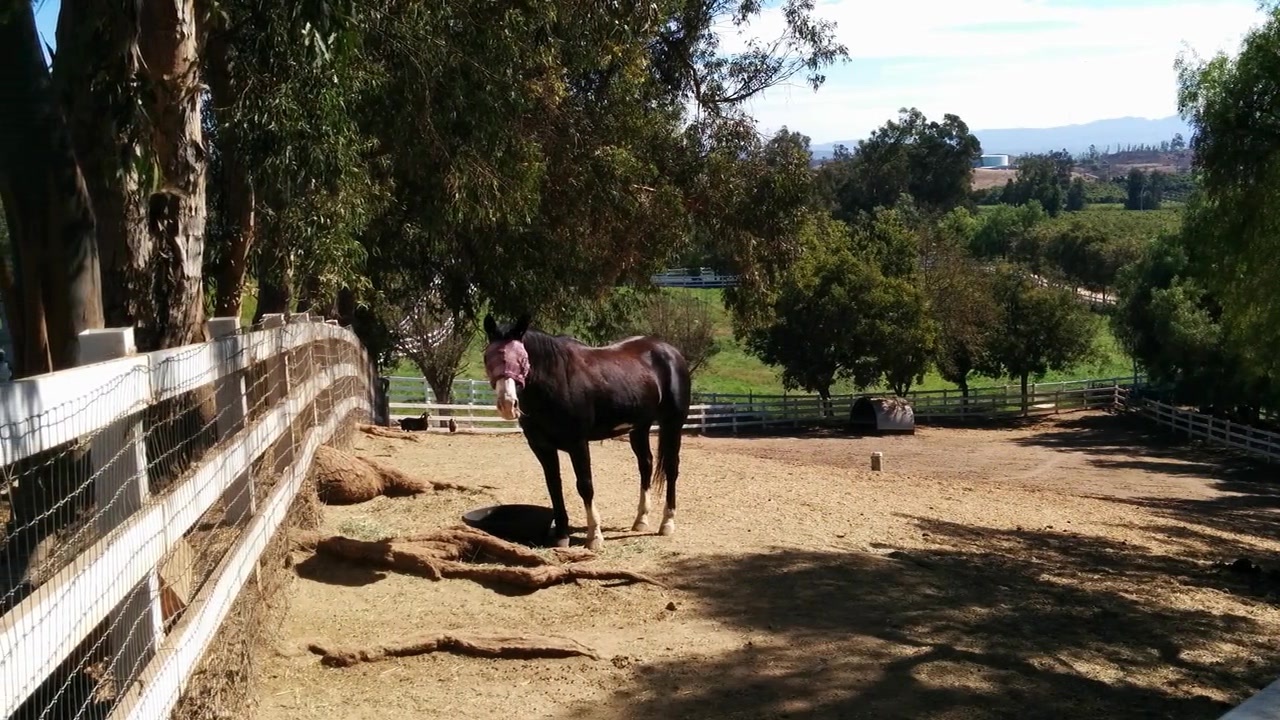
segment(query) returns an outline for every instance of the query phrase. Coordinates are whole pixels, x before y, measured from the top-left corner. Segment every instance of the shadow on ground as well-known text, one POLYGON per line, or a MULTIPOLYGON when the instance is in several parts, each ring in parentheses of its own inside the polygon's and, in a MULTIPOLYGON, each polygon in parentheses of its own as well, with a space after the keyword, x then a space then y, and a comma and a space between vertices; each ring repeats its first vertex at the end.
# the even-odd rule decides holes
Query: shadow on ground
POLYGON ((1114 415, 1092 414, 1059 421, 1053 429, 1015 440, 1017 445, 1038 446, 1082 453, 1091 457, 1090 461, 1098 467, 1141 469, 1156 473, 1201 477, 1216 481, 1246 484, 1280 497, 1280 485, 1274 482, 1278 476, 1274 467, 1234 450, 1200 443, 1190 443, 1185 436, 1179 436, 1147 419, 1129 414, 1114 415))
MULTIPOLYGON (((702 657, 641 665, 610 704, 620 717, 811 718, 1215 718, 1280 674, 1280 659, 1274 651, 1274 629, 1241 614, 1241 601, 1205 593, 1191 595, 1213 606, 1200 606, 1187 599, 1189 588, 1216 582, 1203 557, 1152 554, 1124 543, 1052 530, 1004 530, 913 518, 937 549, 870 553, 781 549, 754 555, 699 557, 674 567, 668 576, 693 597, 699 612, 740 632, 741 646, 702 657)), ((1183 540, 1206 558, 1214 552, 1194 533, 1183 540)), ((599 705, 582 709, 575 717, 599 717, 599 705)))
POLYGON ((1280 542, 1280 477, 1274 466, 1234 450, 1193 443, 1141 417, 1123 415, 1119 416, 1085 416, 1060 423, 1059 429, 1014 441, 1026 445, 1039 445, 1088 455, 1091 463, 1099 467, 1141 469, 1156 473, 1204 479, 1208 489, 1216 491, 1213 496, 1193 499, 1162 497, 1123 498, 1094 496, 1098 499, 1142 507, 1161 517, 1218 532, 1246 534, 1263 539, 1280 542))

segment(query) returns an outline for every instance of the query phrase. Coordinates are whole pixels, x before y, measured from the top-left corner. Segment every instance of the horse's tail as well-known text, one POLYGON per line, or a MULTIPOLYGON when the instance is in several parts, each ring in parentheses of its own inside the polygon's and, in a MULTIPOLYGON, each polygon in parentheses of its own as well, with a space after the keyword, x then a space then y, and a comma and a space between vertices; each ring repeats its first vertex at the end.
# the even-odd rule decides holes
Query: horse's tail
POLYGON ((656 490, 655 497, 663 501, 667 483, 674 480, 678 474, 679 458, 683 428, 689 413, 691 402, 691 378, 686 360, 674 347, 670 347, 664 359, 663 398, 658 417, 659 431, 655 464, 651 487, 656 490))
POLYGON ((655 464, 651 487, 654 491, 654 497, 659 501, 665 503, 665 491, 669 479, 667 470, 669 465, 673 471, 678 472, 678 460, 680 448, 683 420, 664 421, 660 425, 655 464))

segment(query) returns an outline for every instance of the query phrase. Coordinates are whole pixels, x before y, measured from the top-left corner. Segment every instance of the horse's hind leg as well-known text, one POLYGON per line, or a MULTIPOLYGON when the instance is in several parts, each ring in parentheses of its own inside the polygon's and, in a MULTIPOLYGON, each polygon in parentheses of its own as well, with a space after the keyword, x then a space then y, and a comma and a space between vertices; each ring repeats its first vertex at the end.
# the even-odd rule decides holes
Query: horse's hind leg
POLYGON ((650 491, 653 469, 653 456, 651 451, 649 438, 650 426, 636 427, 630 434, 631 447, 637 459, 640 478, 640 492, 637 513, 632 529, 633 532, 643 532, 648 530, 648 516, 650 508, 650 491))
POLYGON ((568 453, 576 476, 578 492, 583 501, 587 518, 587 532, 586 545, 587 549, 595 551, 601 549, 603 542, 603 535, 599 519, 594 502, 594 491, 591 470, 589 447, 585 441, 568 453))
POLYGON ((676 487, 679 472, 683 420, 673 421, 660 424, 658 450, 659 471, 665 482, 665 506, 663 520, 659 529, 659 535, 668 536, 674 534, 676 509, 676 487))

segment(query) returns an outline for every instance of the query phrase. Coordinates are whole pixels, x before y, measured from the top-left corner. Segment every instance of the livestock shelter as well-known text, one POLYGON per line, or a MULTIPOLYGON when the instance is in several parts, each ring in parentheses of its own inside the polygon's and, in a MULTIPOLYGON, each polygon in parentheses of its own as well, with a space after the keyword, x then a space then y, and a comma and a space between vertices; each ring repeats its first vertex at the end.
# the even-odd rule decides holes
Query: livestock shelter
POLYGON ((914 434, 915 427, 913 410, 907 398, 891 397, 878 397, 860 396, 852 404, 849 419, 849 430, 861 434, 914 434))

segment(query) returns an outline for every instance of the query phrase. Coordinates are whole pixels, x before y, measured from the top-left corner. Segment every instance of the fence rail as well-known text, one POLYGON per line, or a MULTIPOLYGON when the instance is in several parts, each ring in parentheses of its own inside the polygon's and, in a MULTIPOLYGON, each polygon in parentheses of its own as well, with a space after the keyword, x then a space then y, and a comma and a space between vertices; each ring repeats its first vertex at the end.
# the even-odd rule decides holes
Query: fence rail
POLYGON ((651 282, 657 287, 703 288, 724 288, 736 286, 739 280, 738 275, 727 275, 721 274, 708 268, 673 268, 651 276, 651 282))
POLYGON ((168 716, 290 507, 320 445, 332 439, 353 417, 370 415, 372 370, 363 346, 351 331, 307 316, 270 315, 257 328, 241 331, 237 317, 210 320, 211 342, 138 355, 130 329, 90 331, 81 336, 82 367, 0 385, 0 459, 5 469, 0 505, 6 524, 0 571, 0 717, 87 717, 147 720, 168 716))
MULTIPOLYGON (((1132 378, 1101 379, 1031 384, 1024 404, 1020 386, 1006 385, 973 388, 966 397, 956 390, 917 391, 908 394, 917 421, 995 418, 1058 413, 1075 410, 1114 407, 1118 390, 1132 382, 1132 378)), ((685 431, 712 432, 843 423, 848 417, 855 399, 872 393, 833 395, 826 404, 817 395, 775 395, 695 393, 685 431)), ((516 423, 499 417, 494 407, 494 392, 484 381, 460 380, 453 384, 453 403, 437 403, 429 387, 420 378, 390 377, 388 392, 392 418, 430 416, 430 431, 444 430, 452 419, 455 428, 487 433, 520 432, 516 423)))
POLYGON ((1125 408, 1151 420, 1177 433, 1215 445, 1232 449, 1269 461, 1280 461, 1280 433, 1274 432, 1184 409, 1156 400, 1136 397, 1127 392, 1120 394, 1119 403, 1125 408))

